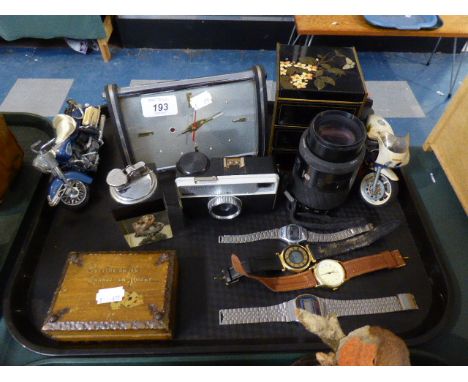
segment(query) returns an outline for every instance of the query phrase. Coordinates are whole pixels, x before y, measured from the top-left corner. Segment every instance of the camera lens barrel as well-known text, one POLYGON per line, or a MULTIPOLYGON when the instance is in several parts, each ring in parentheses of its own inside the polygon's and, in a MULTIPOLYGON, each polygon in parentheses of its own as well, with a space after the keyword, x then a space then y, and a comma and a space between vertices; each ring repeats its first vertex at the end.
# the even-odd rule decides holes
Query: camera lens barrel
POLYGON ((366 130, 362 122, 355 116, 347 112, 336 110, 330 110, 319 113, 312 121, 306 138, 306 142, 311 152, 321 159, 331 162, 346 162, 358 157, 360 153, 363 149, 366 138, 366 130))
POLYGON ((238 197, 232 196, 217 196, 210 199, 207 206, 210 214, 213 217, 220 220, 228 220, 233 219, 238 216, 241 212, 242 206, 242 201, 238 197))
POLYGON ((354 181, 365 154, 365 147, 366 131, 362 121, 347 112, 330 110, 318 114, 313 120, 309 128, 303 132, 300 140, 299 149, 292 172, 292 182, 290 186, 290 191, 299 202, 308 207, 319 210, 329 210, 337 207, 345 201, 354 181))

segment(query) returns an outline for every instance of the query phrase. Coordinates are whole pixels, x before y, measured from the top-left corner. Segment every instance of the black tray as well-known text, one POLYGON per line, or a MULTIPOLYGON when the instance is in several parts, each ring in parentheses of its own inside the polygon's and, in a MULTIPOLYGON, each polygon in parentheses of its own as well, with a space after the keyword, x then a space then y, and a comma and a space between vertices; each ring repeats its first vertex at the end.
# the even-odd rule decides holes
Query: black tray
MULTIPOLYGON (((26 113, 1 112, 24 153, 23 163, 20 170, 14 179, 6 196, 0 206, 0 219, 2 222, 0 225, 0 271, 2 270, 5 261, 10 258, 9 253, 13 250, 12 245, 16 238, 23 219, 27 219, 26 214, 30 201, 41 178, 41 174, 32 166, 32 162, 34 155, 30 150, 30 145, 39 140, 48 141, 53 135, 53 128, 49 120, 38 115, 26 113)), ((0 281, 0 289, 1 291, 2 281, 0 281)))
MULTIPOLYGON (((219 245, 216 240, 219 234, 247 233, 281 226, 288 222, 283 200, 279 200, 277 209, 273 213, 240 216, 233 221, 221 223, 206 217, 186 220, 184 229, 173 239, 139 248, 146 250, 159 248, 176 249, 180 264, 179 287, 177 303, 175 339, 171 341, 97 342, 80 343, 58 342, 43 335, 40 330, 69 252, 76 251, 129 250, 110 211, 110 201, 105 176, 109 170, 122 165, 122 160, 112 135, 116 136, 112 125, 107 125, 105 132, 106 143, 102 148, 102 161, 91 191, 91 201, 87 208, 77 213, 60 207, 50 208, 46 204, 47 178, 42 179, 28 213, 29 219, 23 223, 22 236, 18 237, 16 252, 17 259, 4 295, 4 317, 12 336, 26 348, 42 354, 59 356, 102 355, 172 355, 269 352, 309 352, 326 348, 317 337, 307 332, 298 323, 281 323, 223 326, 218 326, 218 310, 223 308, 273 305, 290 299, 301 292, 274 293, 252 280, 244 280, 230 287, 212 279, 228 263, 230 254, 234 251, 241 256, 272 254, 285 246, 279 241, 266 241, 241 245, 219 245)), ((320 296, 340 298, 372 298, 407 292, 414 293, 421 310, 369 316, 343 317, 340 321, 345 332, 367 324, 387 327, 403 337, 410 346, 421 344, 432 338, 445 326, 447 309, 452 303, 452 290, 436 250, 436 245, 431 242, 417 208, 419 203, 412 195, 407 183, 401 180, 399 201, 390 206, 378 209, 368 207, 359 200, 356 189, 347 202, 336 214, 340 216, 364 216, 374 223, 397 218, 403 222, 396 231, 369 247, 337 258, 342 260, 390 249, 399 249, 404 256, 409 256, 408 265, 402 269, 374 273, 347 282, 338 291, 318 290, 307 290, 320 296)), ((161 174, 161 180, 172 175, 161 174)))

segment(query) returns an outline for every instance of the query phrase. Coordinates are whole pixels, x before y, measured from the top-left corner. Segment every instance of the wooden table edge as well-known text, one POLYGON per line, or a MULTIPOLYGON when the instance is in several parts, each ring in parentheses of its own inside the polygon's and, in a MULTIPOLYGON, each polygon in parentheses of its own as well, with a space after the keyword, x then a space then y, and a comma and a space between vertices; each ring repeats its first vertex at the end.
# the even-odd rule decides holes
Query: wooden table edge
POLYGON ((468 38, 468 16, 440 16, 445 24, 438 29, 428 30, 400 30, 388 28, 382 28, 374 27, 366 22, 363 16, 358 15, 342 16, 324 16, 299 15, 294 16, 296 28, 299 35, 315 35, 346 36, 359 36, 382 37, 427 37, 464 38, 468 38), (310 22, 306 22, 306 18, 310 17, 320 18, 323 21, 329 21, 329 27, 323 26, 320 28, 314 28, 310 26, 310 22), (346 18, 352 18, 358 22, 355 30, 348 27, 344 29, 340 28, 340 20, 346 18), (466 23, 462 23, 465 30, 454 31, 452 28, 456 17, 457 21, 460 17, 466 18, 466 23), (339 24, 333 25, 332 22, 336 22, 339 24))

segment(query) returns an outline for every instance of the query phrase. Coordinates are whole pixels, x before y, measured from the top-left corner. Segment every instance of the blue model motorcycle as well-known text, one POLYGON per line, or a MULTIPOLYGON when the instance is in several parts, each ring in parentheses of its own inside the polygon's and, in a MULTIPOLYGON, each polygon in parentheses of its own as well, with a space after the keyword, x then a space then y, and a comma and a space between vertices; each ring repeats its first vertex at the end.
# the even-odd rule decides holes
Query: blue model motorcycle
POLYGON ((32 145, 31 150, 37 155, 33 161, 33 166, 43 173, 51 174, 52 179, 50 183, 47 199, 50 206, 55 206, 60 202, 70 209, 78 209, 84 207, 89 200, 89 187, 93 180, 89 173, 96 171, 99 160, 98 150, 103 143, 102 138, 105 116, 93 114, 92 123, 82 124, 78 128, 76 119, 67 114, 58 114, 52 122, 57 136, 44 144, 40 140, 32 145))

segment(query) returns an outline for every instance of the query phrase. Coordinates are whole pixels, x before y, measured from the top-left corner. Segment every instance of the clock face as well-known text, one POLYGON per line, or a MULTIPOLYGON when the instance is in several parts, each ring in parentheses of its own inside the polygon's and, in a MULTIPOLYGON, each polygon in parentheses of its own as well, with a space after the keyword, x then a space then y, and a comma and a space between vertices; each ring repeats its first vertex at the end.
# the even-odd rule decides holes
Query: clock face
POLYGON ((291 245, 284 250, 283 255, 283 265, 287 269, 295 272, 299 272, 308 269, 310 265, 311 261, 311 257, 308 252, 307 249, 302 246, 298 245, 291 245))
POLYGON ((343 266, 337 261, 328 259, 319 262, 315 268, 314 273, 318 282, 320 286, 323 286, 332 288, 336 288, 343 284, 345 280, 345 272, 343 266))

